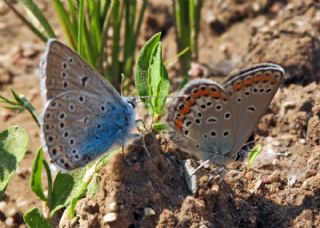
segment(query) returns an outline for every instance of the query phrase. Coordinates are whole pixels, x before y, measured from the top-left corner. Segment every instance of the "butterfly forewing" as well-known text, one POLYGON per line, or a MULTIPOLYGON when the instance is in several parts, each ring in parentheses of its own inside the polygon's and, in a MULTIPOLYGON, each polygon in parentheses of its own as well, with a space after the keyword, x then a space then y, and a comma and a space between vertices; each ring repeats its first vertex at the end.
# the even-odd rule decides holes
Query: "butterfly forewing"
POLYGON ((113 99, 117 102, 121 101, 121 97, 117 91, 95 70, 86 63, 79 55, 62 43, 56 40, 49 40, 46 51, 40 65, 41 77, 41 90, 46 98, 48 100, 59 95, 64 92, 74 90, 80 90, 87 91, 98 96, 105 96, 109 99, 113 99))
POLYGON ((235 113, 234 118, 236 128, 235 129, 235 134, 233 150, 230 154, 236 155, 255 129, 260 119, 267 109, 281 82, 284 72, 280 66, 274 64, 270 64, 266 64, 254 65, 254 66, 243 70, 230 76, 228 80, 223 85, 228 92, 230 97, 229 103, 232 108, 232 112, 235 113))

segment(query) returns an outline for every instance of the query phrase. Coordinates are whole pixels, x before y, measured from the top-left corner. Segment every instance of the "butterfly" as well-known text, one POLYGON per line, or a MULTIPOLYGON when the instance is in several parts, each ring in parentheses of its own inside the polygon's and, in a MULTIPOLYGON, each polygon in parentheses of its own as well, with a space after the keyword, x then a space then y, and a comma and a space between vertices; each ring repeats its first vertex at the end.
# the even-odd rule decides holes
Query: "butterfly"
POLYGON ((209 160, 216 164, 222 165, 235 158, 252 133, 260 119, 267 109, 277 90, 282 80, 284 74, 284 70, 280 65, 269 63, 262 63, 239 71, 232 74, 221 84, 205 79, 194 80, 185 85, 176 99, 171 102, 167 108, 167 123, 172 126, 176 133, 175 138, 177 144, 201 160, 209 160))
POLYGON ((45 53, 40 64, 41 86, 41 93, 45 100, 44 109, 41 116, 41 139, 44 150, 48 151, 53 163, 62 168, 68 170, 74 169, 85 165, 92 160, 106 152, 112 145, 117 144, 124 145, 125 141, 131 137, 130 131, 135 127, 135 111, 134 113, 135 102, 129 98, 123 97, 95 70, 86 63, 79 55, 62 43, 54 39, 50 39, 47 44, 45 53))

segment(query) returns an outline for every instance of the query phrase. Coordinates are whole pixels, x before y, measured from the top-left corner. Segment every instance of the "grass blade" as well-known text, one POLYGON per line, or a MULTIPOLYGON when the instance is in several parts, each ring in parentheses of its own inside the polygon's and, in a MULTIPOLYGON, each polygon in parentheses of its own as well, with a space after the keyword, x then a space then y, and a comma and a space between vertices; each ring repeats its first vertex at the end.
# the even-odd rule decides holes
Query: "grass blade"
POLYGON ((31 23, 18 11, 16 9, 13 5, 13 4, 8 1, 9 0, 4 0, 4 1, 16 16, 32 31, 35 35, 39 37, 42 41, 47 42, 48 38, 47 36, 46 36, 38 29, 31 23))
POLYGON ((38 7, 33 1, 34 0, 21 0, 25 7, 29 9, 35 17, 40 23, 45 30, 49 37, 51 38, 55 38, 56 36, 52 28, 45 17, 42 13, 40 9, 38 7))
MULTIPOLYGON (((77 48, 76 43, 77 32, 76 31, 76 26, 70 21, 70 17, 64 6, 60 0, 52 0, 52 3, 54 7, 56 15, 57 15, 67 40, 70 46, 74 49, 76 49, 77 48)), ((74 8, 70 7, 71 16, 72 15, 74 15, 74 8), (71 10, 72 8, 72 12, 71 10)))
POLYGON ((43 201, 46 201, 47 199, 47 198, 44 193, 44 191, 42 187, 42 182, 41 177, 42 173, 43 157, 43 153, 42 149, 43 148, 39 149, 37 154, 32 164, 32 174, 30 179, 30 183, 32 191, 43 201))

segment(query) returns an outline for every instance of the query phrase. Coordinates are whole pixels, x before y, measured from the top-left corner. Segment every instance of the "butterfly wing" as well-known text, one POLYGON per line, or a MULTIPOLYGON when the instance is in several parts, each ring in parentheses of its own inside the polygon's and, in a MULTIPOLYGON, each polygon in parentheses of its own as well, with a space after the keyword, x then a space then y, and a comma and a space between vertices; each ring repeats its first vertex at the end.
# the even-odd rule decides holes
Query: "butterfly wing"
POLYGON ((48 100, 57 96, 67 91, 75 90, 79 91, 80 90, 87 91, 98 96, 103 96, 116 102, 121 102, 122 99, 119 93, 95 70, 86 63, 78 54, 62 43, 54 39, 50 39, 47 44, 46 50, 40 64, 41 88, 42 95, 48 100))
POLYGON ((134 124, 134 112, 132 107, 119 95, 117 91, 75 53, 69 48, 57 41, 53 40, 48 43, 46 53, 41 63, 42 81, 42 92, 47 101, 42 115, 41 130, 41 135, 43 147, 48 151, 52 160, 59 166, 65 169, 72 169, 83 166, 109 149, 115 143, 119 141, 124 141, 128 134, 130 129, 134 124))
POLYGON ((223 88, 218 84, 209 80, 194 80, 186 85, 179 95, 177 99, 169 105, 168 112, 169 114, 167 119, 169 124, 178 132, 179 136, 178 144, 181 144, 182 147, 199 158, 203 160, 209 159, 218 164, 221 164, 228 160, 229 153, 232 149, 231 139, 234 138, 233 133, 234 125, 230 106, 228 101, 228 97, 223 88))
POLYGON ((284 71, 282 67, 278 65, 270 63, 262 63, 264 64, 255 65, 235 73, 230 76, 223 85, 229 96, 229 101, 232 111, 235 124, 235 132, 233 142, 232 155, 236 155, 238 153, 242 146, 248 139, 257 125, 260 119, 267 109, 276 92, 279 87, 283 77, 284 71))

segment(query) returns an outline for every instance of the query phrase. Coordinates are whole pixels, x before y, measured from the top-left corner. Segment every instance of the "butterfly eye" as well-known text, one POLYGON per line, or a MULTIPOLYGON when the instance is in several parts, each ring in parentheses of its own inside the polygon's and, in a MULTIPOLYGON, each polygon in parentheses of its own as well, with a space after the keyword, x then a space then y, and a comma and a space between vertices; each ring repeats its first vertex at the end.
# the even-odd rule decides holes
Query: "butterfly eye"
POLYGON ((132 109, 135 109, 136 105, 135 107, 135 102, 131 100, 128 100, 128 104, 130 105, 132 109))

